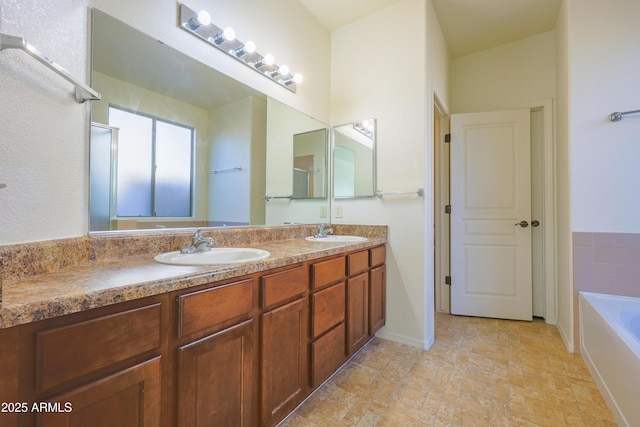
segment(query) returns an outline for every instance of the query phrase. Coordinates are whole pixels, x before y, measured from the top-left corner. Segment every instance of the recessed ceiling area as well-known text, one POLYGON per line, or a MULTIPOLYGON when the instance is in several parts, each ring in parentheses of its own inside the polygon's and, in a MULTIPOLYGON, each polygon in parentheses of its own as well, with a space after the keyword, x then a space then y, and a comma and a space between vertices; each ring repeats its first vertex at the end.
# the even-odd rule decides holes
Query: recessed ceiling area
POLYGON ((319 21, 323 26, 332 31, 345 25, 349 24, 398 2, 402 0, 299 0, 319 21))
MULTIPOLYGON (((563 0, 432 0, 452 59, 549 31, 553 29, 563 0)), ((332 31, 396 3, 402 0, 299 0, 325 27, 332 31)))

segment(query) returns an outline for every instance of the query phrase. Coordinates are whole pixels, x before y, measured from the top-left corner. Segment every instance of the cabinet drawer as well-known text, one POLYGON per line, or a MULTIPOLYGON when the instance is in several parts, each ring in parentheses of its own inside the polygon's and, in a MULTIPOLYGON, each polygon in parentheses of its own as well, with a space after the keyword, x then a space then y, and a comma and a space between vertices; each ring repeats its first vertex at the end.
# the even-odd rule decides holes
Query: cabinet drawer
POLYGON ((370 250, 370 266, 373 267, 384 264, 386 260, 386 250, 385 246, 379 246, 381 247, 377 247, 370 250))
POLYGON ((324 286, 333 283, 343 280, 345 276, 345 261, 344 257, 334 259, 313 264, 311 267, 312 271, 312 288, 316 289, 324 286))
POLYGON ((365 271, 369 268, 369 251, 361 251, 347 256, 348 277, 365 271))
POLYGON ((338 323, 344 320, 345 316, 345 283, 343 282, 338 284, 317 292, 311 296, 312 322, 312 338, 317 337, 338 323))
POLYGON ((312 387, 317 387, 331 375, 345 360, 345 324, 341 323, 328 333, 311 344, 311 364, 312 368, 311 377, 311 381, 312 387))
POLYGON ((298 295, 304 294, 308 287, 309 277, 307 267, 304 266, 262 277, 262 308, 267 307, 282 302, 286 301, 298 295))
POLYGON ((42 391, 146 352, 160 347, 161 304, 154 304, 148 306, 38 333, 37 338, 37 382, 38 390, 42 391))
POLYGON ((209 328, 240 316, 249 316, 253 306, 253 280, 249 279, 243 281, 180 296, 179 301, 179 336, 186 335, 209 328))

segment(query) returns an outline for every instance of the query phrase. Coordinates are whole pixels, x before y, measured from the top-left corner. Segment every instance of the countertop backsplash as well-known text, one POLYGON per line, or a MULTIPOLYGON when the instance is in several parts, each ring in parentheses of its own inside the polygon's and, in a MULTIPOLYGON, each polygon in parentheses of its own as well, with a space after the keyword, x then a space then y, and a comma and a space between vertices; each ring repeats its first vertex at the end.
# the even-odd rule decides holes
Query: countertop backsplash
MULTIPOLYGON (((97 261, 104 261, 148 254, 157 254, 180 249, 188 245, 194 229, 138 231, 134 233, 114 232, 97 233, 82 237, 0 246, 0 307, 2 300, 2 284, 15 284, 24 279, 43 274, 59 271, 69 267, 85 265, 97 261)), ((317 225, 308 225, 237 227, 203 229, 203 236, 214 238, 214 246, 247 246, 269 241, 276 241, 303 238, 315 234, 317 225)), ((337 224, 331 226, 334 230, 334 234, 347 235, 358 235, 370 238, 387 237, 387 226, 344 225, 337 224)))

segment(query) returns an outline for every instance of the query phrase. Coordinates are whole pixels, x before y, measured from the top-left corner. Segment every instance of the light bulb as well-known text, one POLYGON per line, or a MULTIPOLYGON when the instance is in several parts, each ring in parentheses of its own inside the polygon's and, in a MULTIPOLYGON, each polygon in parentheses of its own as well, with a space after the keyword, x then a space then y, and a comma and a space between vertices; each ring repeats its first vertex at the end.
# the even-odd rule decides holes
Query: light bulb
POLYGON ((211 24, 211 16, 206 10, 202 10, 199 12, 188 21, 186 25, 192 30, 196 30, 202 26, 206 26, 211 24))
POLYGON ((229 50, 229 52, 239 58, 240 58, 248 54, 255 52, 256 48, 255 43, 251 41, 248 41, 238 49, 233 49, 229 50))
POLYGON ((232 27, 227 27, 223 30, 222 34, 223 38, 227 41, 233 41, 235 38, 235 32, 232 27))
POLYGON ((363 120, 361 123, 362 128, 366 129, 367 128, 369 127, 369 121, 367 120, 363 120))
POLYGON ((296 73, 292 78, 291 76, 282 82, 286 85, 290 85, 294 83, 296 83, 297 84, 302 82, 303 81, 303 77, 300 73, 296 73))
POLYGON ((211 16, 206 10, 203 10, 199 11, 195 18, 198 23, 205 26, 211 24, 211 16))
POLYGON ((254 53, 256 50, 256 46, 254 42, 250 40, 244 44, 244 51, 247 53, 254 53))
POLYGON ((275 63, 275 59, 273 55, 268 53, 263 58, 263 63, 268 66, 270 66, 274 64, 275 63))
POLYGON ((235 40, 235 31, 230 27, 226 27, 223 31, 213 36, 208 40, 212 41, 212 42, 217 45, 221 45, 226 42, 235 40))
POLYGON ((287 76, 289 73, 289 68, 287 65, 284 65, 280 66, 278 71, 281 76, 287 76))

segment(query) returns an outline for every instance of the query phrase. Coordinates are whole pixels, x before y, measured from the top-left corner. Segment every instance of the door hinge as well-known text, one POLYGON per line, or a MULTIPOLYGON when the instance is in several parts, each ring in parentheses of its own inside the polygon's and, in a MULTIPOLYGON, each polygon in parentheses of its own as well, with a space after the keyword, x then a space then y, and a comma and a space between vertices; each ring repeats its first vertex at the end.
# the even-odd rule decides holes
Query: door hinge
POLYGON ((445 276, 445 283, 446 285, 450 285, 452 284, 451 277, 452 276, 445 276))
POLYGON ((446 215, 447 214, 451 214, 451 205, 445 205, 444 210, 446 215))
POLYGON ((451 134, 449 133, 447 134, 445 134, 444 138, 444 142, 446 143, 450 143, 451 141, 451 134))

